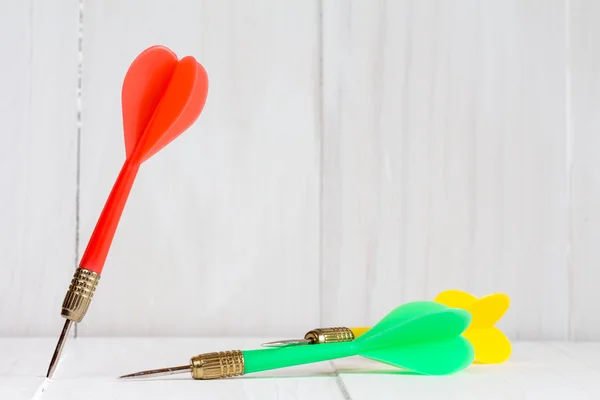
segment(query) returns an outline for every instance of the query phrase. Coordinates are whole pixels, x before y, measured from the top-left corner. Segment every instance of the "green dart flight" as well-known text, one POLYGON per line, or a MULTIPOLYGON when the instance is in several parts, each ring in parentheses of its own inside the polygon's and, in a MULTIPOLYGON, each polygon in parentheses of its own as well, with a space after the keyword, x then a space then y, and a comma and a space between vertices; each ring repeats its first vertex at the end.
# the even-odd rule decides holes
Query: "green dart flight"
POLYGON ((458 372, 473 363, 474 353, 471 343, 461 335, 470 324, 471 316, 467 311, 448 307, 442 304, 429 301, 421 301, 408 303, 398 307, 388 314, 370 330, 353 341, 349 342, 322 344, 318 346, 298 346, 240 351, 236 350, 203 354, 193 357, 188 365, 147 371, 121 376, 121 378, 134 378, 172 374, 190 371, 194 379, 219 379, 268 370, 335 359, 357 355, 401 368, 415 373, 429 375, 443 375, 458 372))

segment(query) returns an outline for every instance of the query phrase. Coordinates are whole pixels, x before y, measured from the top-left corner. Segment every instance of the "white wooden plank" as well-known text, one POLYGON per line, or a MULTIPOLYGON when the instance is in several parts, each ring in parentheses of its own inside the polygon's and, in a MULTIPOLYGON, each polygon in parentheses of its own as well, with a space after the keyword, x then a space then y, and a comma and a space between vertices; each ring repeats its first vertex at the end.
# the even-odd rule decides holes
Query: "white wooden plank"
POLYGON ((563 1, 545 2, 542 8, 537 1, 386 1, 376 2, 325 0, 323 9, 324 83, 323 194, 323 314, 322 325, 373 324, 392 308, 406 301, 431 299, 442 290, 460 288, 481 296, 495 291, 510 294, 514 304, 500 325, 513 338, 566 338, 568 330, 567 209, 565 133, 565 17, 563 1))
POLYGON ((77 394, 86 393, 86 399, 93 400, 103 400, 118 393, 120 397, 112 397, 118 399, 140 399, 149 400, 171 398, 247 399, 282 400, 310 399, 319 400, 340 400, 345 399, 339 391, 333 378, 313 379, 297 378, 299 379, 265 380, 236 380, 226 381, 222 380, 197 382, 192 380, 185 381, 175 380, 146 382, 142 383, 136 382, 108 381, 104 382, 80 380, 75 380, 71 382, 58 382, 49 386, 44 393, 44 400, 68 400, 82 398, 77 394), (94 385, 94 389, 90 391, 90 385, 94 385))
POLYGON ((514 354, 508 362, 498 365, 473 365, 462 371, 452 375, 436 377, 422 377, 403 373, 399 370, 391 371, 389 367, 383 367, 378 363, 358 358, 354 358, 335 361, 336 367, 351 398, 355 400, 368 399, 407 398, 430 399, 539 399, 596 399, 600 394, 599 378, 600 371, 573 359, 572 354, 576 345, 570 344, 560 344, 556 347, 552 344, 519 342, 514 344, 514 354))
POLYGON ((14 400, 26 400, 35 399, 35 395, 40 391, 42 386, 44 383, 44 378, 40 377, 11 377, 9 378, 0 376, 0 398, 14 400))
POLYGON ((597 152, 600 147, 600 115, 598 111, 600 106, 600 78, 598 74, 600 67, 600 50, 598 43, 600 28, 597 22, 600 15, 600 3, 594 1, 570 0, 569 30, 570 100, 570 164, 572 199, 570 240, 571 258, 570 262, 572 283, 571 288, 572 307, 571 326, 571 338, 581 340, 600 339, 600 320, 597 313, 600 296, 598 285, 600 274, 597 265, 600 258, 600 211, 600 159, 597 152))
POLYGON ((78 12, 77 1, 65 1, 57 2, 11 0, 0 3, 0 52, 4 56, 0 68, 0 119, 3 125, 3 142, 0 150, 0 277, 0 336, 57 334, 63 321, 60 317, 60 305, 75 266, 75 213, 77 158, 76 104, 76 75, 78 62, 77 31, 78 12))
POLYGON ((33 399, 36 393, 40 393, 45 387, 45 375, 49 358, 54 344, 54 339, 42 338, 0 338, 0 399, 20 400, 33 399))
POLYGON ((115 378, 119 375, 155 367, 162 367, 186 364, 192 356, 202 353, 223 350, 254 348, 263 341, 259 338, 204 338, 200 339, 182 338, 176 339, 150 338, 109 339, 105 338, 78 338, 72 342, 62 363, 53 380, 44 390, 44 400, 80 398, 84 392, 87 399, 104 399, 108 397, 149 399, 189 397, 190 395, 208 398, 313 399, 344 399, 335 381, 333 369, 331 363, 320 363, 252 374, 232 379, 211 381, 194 381, 189 373, 167 377, 139 380, 119 380, 115 378))
POLYGON ((566 357, 570 359, 569 362, 572 364, 580 364, 585 367, 600 373, 600 342, 553 342, 548 344, 553 348, 559 350, 566 357))
POLYGON ((297 2, 191 1, 141 3, 116 1, 84 2, 84 57, 80 251, 81 255, 124 159, 119 91, 127 67, 137 54, 150 45, 164 44, 181 56, 193 55, 206 67, 211 82, 206 108, 195 125, 154 158, 142 166, 117 231, 96 297, 80 330, 84 335, 229 335, 241 332, 248 334, 288 335, 317 324, 319 303, 319 159, 320 149, 318 115, 318 5, 316 0, 297 2))
POLYGON ((514 342, 514 353, 508 362, 498 365, 473 365, 456 374, 438 377, 403 374, 401 370, 358 357, 353 357, 248 375, 232 379, 212 381, 193 381, 188 374, 134 381, 116 380, 117 375, 142 369, 181 364, 194 354, 217 350, 255 348, 257 344, 272 338, 252 338, 73 338, 67 345, 61 362, 52 380, 43 379, 46 363, 40 356, 45 348, 52 348, 55 340, 47 338, 0 339, 0 394, 2 399, 65 399, 78 398, 99 399, 108 398, 123 399, 186 398, 190 397, 213 398, 305 399, 340 399, 344 398, 373 400, 394 398, 437 399, 442 397, 452 399, 596 399, 600 397, 600 343, 514 342))

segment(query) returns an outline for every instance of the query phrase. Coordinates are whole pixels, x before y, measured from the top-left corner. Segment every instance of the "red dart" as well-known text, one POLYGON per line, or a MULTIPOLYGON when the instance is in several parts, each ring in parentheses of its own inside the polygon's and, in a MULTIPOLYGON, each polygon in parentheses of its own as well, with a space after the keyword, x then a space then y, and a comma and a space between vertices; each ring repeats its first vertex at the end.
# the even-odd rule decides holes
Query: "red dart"
POLYGON ((61 314, 66 320, 48 370, 47 377, 51 377, 55 369, 64 345, 65 340, 73 322, 81 322, 86 313, 99 280, 119 221, 136 176, 142 163, 158 152, 191 126, 196 121, 205 105, 208 91, 208 78, 205 69, 191 55, 178 60, 176 54, 164 46, 152 46, 138 55, 127 71, 122 88, 122 110, 126 157, 125 161, 98 220, 79 265, 75 273, 63 302, 61 314))

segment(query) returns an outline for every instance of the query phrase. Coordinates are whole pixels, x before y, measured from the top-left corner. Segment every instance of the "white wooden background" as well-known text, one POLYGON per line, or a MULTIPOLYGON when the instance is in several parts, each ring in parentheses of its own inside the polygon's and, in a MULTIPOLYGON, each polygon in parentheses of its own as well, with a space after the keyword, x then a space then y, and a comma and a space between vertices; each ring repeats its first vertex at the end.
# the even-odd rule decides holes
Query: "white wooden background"
POLYGON ((64 293, 124 158, 120 108, 120 87, 128 64, 146 47, 162 43, 181 55, 194 55, 209 71, 210 91, 206 107, 196 125, 142 167, 119 226, 94 302, 78 331, 79 336, 116 335, 241 335, 296 336, 314 327, 336 324, 372 324, 395 306, 407 301, 433 298, 441 289, 460 288, 481 295, 499 291, 511 295, 513 305, 500 325, 515 339, 600 339, 600 269, 600 2, 589 0, 402 1, 398 0, 126 1, 76 1, 13 0, 0 2, 0 118, 3 138, 0 153, 0 336, 56 335, 63 321, 59 314, 64 293))

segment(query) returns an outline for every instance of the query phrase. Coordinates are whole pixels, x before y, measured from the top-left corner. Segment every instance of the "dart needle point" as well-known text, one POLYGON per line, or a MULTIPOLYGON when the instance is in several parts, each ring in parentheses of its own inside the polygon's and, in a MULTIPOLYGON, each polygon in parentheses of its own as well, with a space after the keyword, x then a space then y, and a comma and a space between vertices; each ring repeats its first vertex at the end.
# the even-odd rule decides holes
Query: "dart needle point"
POLYGON ((278 347, 282 346, 282 343, 279 341, 273 341, 275 342, 269 342, 263 343, 262 342, 261 347, 278 347))
POLYGON ((142 371, 130 374, 119 376, 118 379, 125 379, 136 378, 162 376, 177 374, 181 373, 190 372, 193 368, 189 365, 182 366, 173 367, 158 369, 142 371))
POLYGON ((282 341, 275 341, 271 342, 262 343, 261 346, 262 347, 281 347, 285 346, 285 343, 282 341))
POLYGON ((72 325, 72 320, 67 319, 64 325, 62 330, 57 344, 48 369, 47 373, 46 378, 52 378, 53 374, 55 370, 59 360, 66 341, 66 338, 69 332, 72 325))
POLYGON ((283 340, 264 343, 261 344, 262 347, 284 347, 302 345, 306 345, 313 344, 313 341, 308 339, 293 339, 291 340, 283 340))

